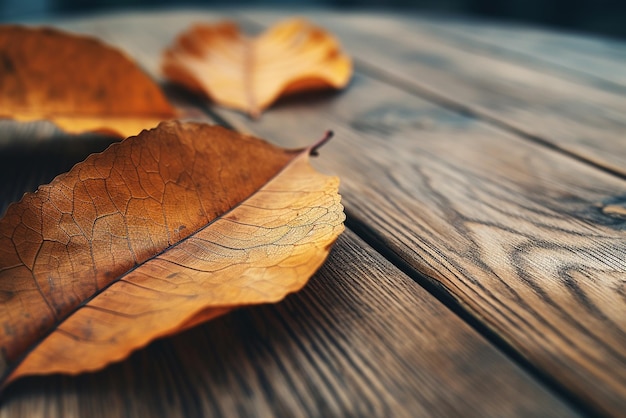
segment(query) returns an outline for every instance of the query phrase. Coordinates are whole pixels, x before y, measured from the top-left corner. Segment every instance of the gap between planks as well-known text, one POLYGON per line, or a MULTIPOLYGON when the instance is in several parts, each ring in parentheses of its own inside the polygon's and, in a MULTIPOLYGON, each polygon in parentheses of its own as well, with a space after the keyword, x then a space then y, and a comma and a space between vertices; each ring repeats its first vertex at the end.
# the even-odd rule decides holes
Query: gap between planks
POLYGON ((602 171, 622 179, 626 179, 626 172, 615 169, 606 165, 599 161, 594 160, 562 147, 548 139, 542 136, 535 135, 506 122, 498 118, 494 117, 460 101, 451 100, 449 96, 440 94, 423 86, 412 83, 387 72, 383 69, 372 65, 359 59, 355 59, 356 69, 364 74, 393 86, 411 93, 416 96, 444 108, 463 115, 475 118, 502 130, 539 145, 563 154, 575 160, 589 165, 602 171))
POLYGON ((390 248, 382 237, 366 224, 360 221, 346 209, 346 226, 361 239, 397 268, 413 280, 491 344, 510 360, 524 370, 539 383, 570 406, 585 415, 600 417, 604 414, 583 400, 552 376, 541 369, 525 358, 505 339, 487 326, 471 313, 461 300, 453 297, 452 293, 447 291, 439 282, 432 277, 428 277, 414 268, 390 248))

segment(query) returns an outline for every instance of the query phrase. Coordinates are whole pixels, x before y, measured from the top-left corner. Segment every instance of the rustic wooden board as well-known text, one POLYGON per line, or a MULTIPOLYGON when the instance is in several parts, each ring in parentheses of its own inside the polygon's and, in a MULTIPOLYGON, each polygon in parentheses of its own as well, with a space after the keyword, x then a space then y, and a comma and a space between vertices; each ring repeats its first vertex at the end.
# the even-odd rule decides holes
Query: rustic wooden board
MULTIPOLYGON (((219 112, 240 130, 256 133, 286 145, 299 146, 312 141, 325 128, 336 129, 339 138, 328 147, 328 156, 319 162, 323 169, 341 174, 346 205, 351 218, 378 239, 378 245, 388 246, 415 269, 439 283, 469 311, 559 384, 603 412, 618 414, 624 408, 626 396, 625 323, 622 284, 626 274, 624 222, 621 215, 626 193, 626 183, 576 161, 469 118, 442 109, 383 83, 358 75, 347 92, 337 95, 318 95, 299 100, 283 101, 255 123, 235 112, 219 112)), ((83 29, 92 30, 112 42, 123 45, 130 53, 161 50, 188 21, 202 18, 197 14, 168 15, 166 23, 154 25, 148 15, 138 21, 127 16, 125 24, 134 23, 133 31, 142 33, 141 38, 125 35, 122 23, 83 23, 83 29)), ((415 65, 404 66, 393 60, 403 54, 414 54, 404 39, 393 44, 384 33, 373 36, 358 28, 360 21, 327 18, 323 23, 337 31, 359 61, 382 58, 378 64, 390 70, 415 69, 415 65)), ((460 53, 451 48, 432 51, 451 61, 460 53)), ((456 83, 450 74, 449 83, 467 92, 478 87, 456 83)), ((152 52, 144 65, 153 72, 158 66, 152 52)), ((550 116, 560 122, 561 114, 550 116)))
POLYGON ((442 416, 573 416, 577 414, 540 386, 436 300, 348 231, 338 242, 327 263, 304 290, 277 305, 243 309, 174 337, 158 341, 124 361, 100 372, 72 378, 60 376, 26 378, 9 387, 0 402, 0 418, 23 417, 127 417, 293 416, 442 416))
MULTIPOLYGON (((255 123, 234 112, 220 111, 221 115, 242 130, 255 132, 288 146, 308 144, 326 128, 334 128, 338 134, 317 164, 326 171, 342 175, 344 200, 354 224, 379 245, 391 249, 413 268, 441 284, 464 307, 559 384, 603 412, 618 415, 624 408, 626 373, 623 349, 626 345, 623 288, 625 265, 623 206, 626 184, 593 168, 459 114, 452 113, 378 81, 359 75, 344 94, 324 94, 282 101, 255 123)), ((166 45, 178 30, 205 15, 189 13, 152 16, 127 16, 122 19, 97 19, 66 25, 99 34, 138 55, 150 71, 158 67, 154 54, 166 45), (124 25, 133 25, 126 34, 124 25)), ((412 304, 391 318, 419 317, 419 304, 412 304)))
POLYGON ((617 414, 623 409, 626 390, 624 297, 621 288, 626 275, 623 210, 626 183, 587 166, 457 114, 450 113, 383 84, 358 76, 347 93, 337 96, 316 96, 297 101, 285 101, 254 123, 234 112, 219 112, 240 129, 296 146, 294 132, 302 131, 299 145, 310 140, 316 129, 334 128, 342 139, 329 147, 331 155, 321 165, 342 175, 348 211, 364 228, 371 228, 382 246, 389 246, 418 271, 442 283, 453 296, 524 355, 570 390, 606 412, 617 414))
POLYGON ((417 271, 440 283, 459 303, 513 346, 518 352, 585 401, 608 413, 620 415, 626 399, 626 323, 623 284, 626 279, 626 227, 622 215, 626 200, 626 183, 568 158, 490 128, 474 120, 433 107, 402 92, 363 78, 357 78, 350 91, 338 97, 322 99, 311 112, 311 101, 301 102, 299 109, 277 107, 259 122, 251 123, 235 114, 221 113, 238 127, 286 143, 293 142, 294 132, 301 131, 299 138, 310 137, 322 127, 336 129, 337 141, 328 147, 328 156, 319 162, 324 169, 340 173, 348 214, 383 247, 389 247, 417 271))
MULTIPOLYGON (((347 14, 315 13, 310 16, 320 24, 330 29, 339 36, 346 49, 356 56, 358 65, 379 77, 444 105, 477 115, 498 125, 560 148, 614 172, 626 175, 626 148, 624 144, 626 96, 602 90, 494 57, 476 53, 450 43, 420 28, 419 23, 409 24, 404 21, 383 16, 347 14)), ((267 24, 285 15, 274 13, 255 13, 247 15, 256 21, 267 24)))
MULTIPOLYGON (((59 376, 28 378, 11 385, 0 402, 0 417, 145 416, 344 416, 348 415, 389 416, 529 416, 569 416, 578 414, 545 389, 433 297, 349 231, 339 241, 324 268, 312 280, 311 284, 302 292, 277 305, 242 310, 173 338, 160 340, 121 363, 97 373, 72 378, 59 376)), ((9 202, 66 170, 90 153, 100 151, 115 139, 91 135, 67 136, 45 122, 23 125, 4 121, 0 123, 1 141, 2 184, 10 187, 1 190, 2 213, 9 202)))

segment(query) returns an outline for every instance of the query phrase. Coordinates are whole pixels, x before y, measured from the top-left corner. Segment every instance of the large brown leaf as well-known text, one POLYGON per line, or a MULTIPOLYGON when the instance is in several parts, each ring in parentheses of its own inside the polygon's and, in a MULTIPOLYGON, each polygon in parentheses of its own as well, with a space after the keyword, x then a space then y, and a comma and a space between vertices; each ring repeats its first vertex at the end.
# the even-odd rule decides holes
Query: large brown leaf
POLYGON ((177 115, 157 85, 121 52, 92 38, 65 33, 54 29, 37 29, 10 25, 0 27, 0 117, 15 119, 19 121, 50 120, 66 131, 74 133, 99 130, 115 133, 125 137, 139 133, 142 129, 155 127, 160 121, 173 118, 177 115))
POLYGON ((225 22, 214 25, 200 24, 181 34, 173 46, 164 53, 163 72, 171 80, 182 84, 195 91, 203 92, 219 104, 245 111, 255 116, 270 105, 282 94, 329 87, 342 89, 348 82, 352 73, 351 60, 340 51, 339 44, 330 34, 302 19, 293 19, 278 24, 256 38, 251 39, 242 34, 233 22, 225 22))
POLYGON ((238 306, 276 301, 301 288, 323 261, 331 245, 342 230, 344 216, 337 192, 338 180, 315 172, 308 163, 310 149, 289 152, 259 140, 210 125, 168 122, 108 148, 104 153, 92 155, 69 171, 10 206, 0 224, 0 375, 5 383, 25 374, 74 373, 98 369, 157 338, 204 321, 238 306))

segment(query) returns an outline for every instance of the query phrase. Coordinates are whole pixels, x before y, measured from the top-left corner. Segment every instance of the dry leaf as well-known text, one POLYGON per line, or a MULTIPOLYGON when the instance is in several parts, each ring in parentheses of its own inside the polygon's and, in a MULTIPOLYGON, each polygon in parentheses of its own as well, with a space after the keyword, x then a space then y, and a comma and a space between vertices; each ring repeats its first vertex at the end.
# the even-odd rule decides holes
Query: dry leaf
POLYGON ((152 128, 163 120, 175 118, 176 114, 157 85, 121 52, 92 38, 65 33, 54 29, 39 29, 16 26, 0 26, 0 117, 21 121, 50 120, 67 132, 105 131, 119 134, 123 137, 135 135, 145 128, 152 128))
POLYGON ((163 72, 170 79, 196 91, 203 92, 216 102, 222 105, 245 111, 255 116, 270 105, 282 94, 330 87, 339 89, 347 85, 352 73, 351 59, 340 52, 339 44, 330 34, 302 19, 293 19, 276 25, 258 37, 251 39, 242 34, 234 23, 228 22, 212 25, 197 25, 181 35, 173 46, 164 53, 163 72))
POLYGON ((343 229, 344 216, 337 191, 338 179, 317 173, 307 161, 314 148, 289 152, 260 140, 208 125, 166 121, 154 129, 108 147, 102 154, 94 154, 68 172, 10 206, 0 224, 0 381, 6 383, 22 375, 54 373, 77 373, 97 369, 122 358, 156 338, 173 333, 243 305, 274 302, 301 288, 327 256, 330 246, 343 229))

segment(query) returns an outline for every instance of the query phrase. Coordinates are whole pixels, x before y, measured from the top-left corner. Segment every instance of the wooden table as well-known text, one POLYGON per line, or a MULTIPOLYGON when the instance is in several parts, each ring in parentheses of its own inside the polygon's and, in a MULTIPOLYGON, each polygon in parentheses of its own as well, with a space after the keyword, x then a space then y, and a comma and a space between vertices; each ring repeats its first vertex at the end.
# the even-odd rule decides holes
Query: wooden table
MULTIPOLYGON (((72 378, 60 376, 27 378, 12 385, 1 399, 0 417, 227 416, 499 416, 626 415, 626 44, 529 28, 401 15, 343 14, 317 11, 303 14, 336 34, 355 61, 356 73, 348 89, 338 94, 318 94, 282 100, 256 121, 210 104, 187 101, 217 122, 291 148, 309 143, 330 127, 337 135, 314 163, 321 171, 340 175, 348 228, 321 269, 304 290, 276 305, 242 309, 176 336, 158 341, 100 372, 72 378)), ((75 31, 94 34, 127 51, 157 78, 160 51, 190 22, 233 17, 253 31, 282 18, 279 12, 190 10, 103 15, 43 22, 75 31)), ((8 203, 108 144, 108 140, 93 138, 78 143, 45 124, 22 126, 2 122, 2 212, 8 203)))

